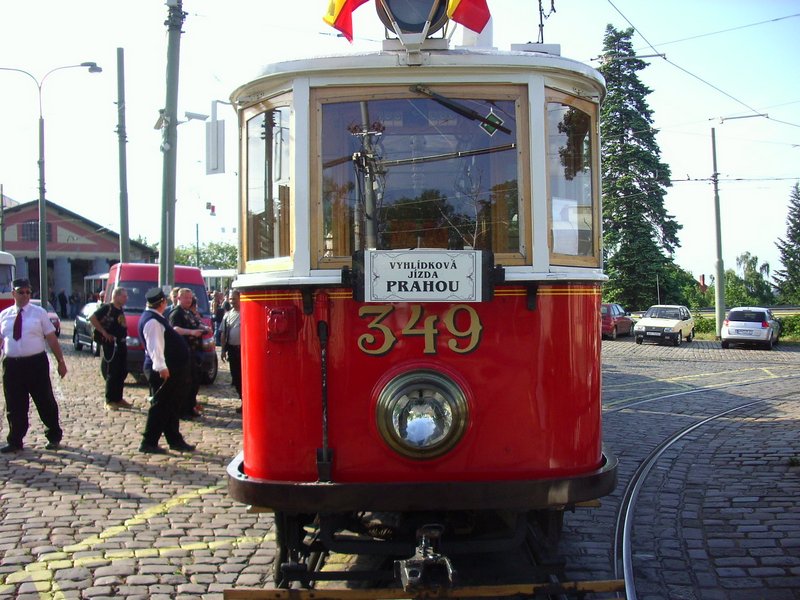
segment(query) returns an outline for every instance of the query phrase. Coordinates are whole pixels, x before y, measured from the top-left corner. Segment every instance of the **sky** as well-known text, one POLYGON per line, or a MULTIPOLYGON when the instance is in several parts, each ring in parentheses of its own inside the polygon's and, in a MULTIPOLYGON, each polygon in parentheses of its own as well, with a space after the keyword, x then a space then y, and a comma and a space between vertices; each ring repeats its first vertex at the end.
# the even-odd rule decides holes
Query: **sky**
MULTIPOLYGON (((682 226, 675 262, 698 277, 715 273, 716 250, 711 130, 715 130, 724 266, 736 270, 736 258, 748 251, 774 271, 782 267, 775 241, 786 236, 786 220, 791 190, 800 174, 800 0, 555 0, 555 10, 544 22, 544 43, 560 44, 562 55, 597 66, 607 23, 619 29, 635 26, 634 47, 640 56, 658 54, 638 76, 653 91, 648 97, 663 161, 671 168, 673 183, 666 196, 666 208, 682 226)), ((156 244, 160 240, 163 170, 160 130, 153 129, 166 98, 167 8, 162 0, 38 0, 34 2, 0 0, 0 67, 22 69, 40 80, 53 68, 94 60, 104 72, 90 75, 86 69, 63 69, 49 74, 42 85, 47 199, 104 226, 119 232, 120 198, 117 122, 117 48, 124 48, 127 170, 130 234, 156 244)), ((321 21, 329 0, 182 0, 186 14, 180 48, 179 118, 186 112, 210 114, 213 100, 226 101, 235 88, 256 76, 263 64, 295 58, 378 50, 385 34, 370 1, 354 12, 354 43, 349 43, 321 21)), ((235 115, 230 106, 217 104, 218 117, 226 121, 226 174, 205 175, 205 124, 191 119, 178 127, 176 241, 180 245, 218 241, 237 243, 237 157, 235 115), (208 203, 215 205, 215 217, 205 209, 208 203)), ((0 70, 0 182, 6 195, 21 203, 38 198, 38 92, 33 80, 24 74, 0 70)), ((492 14, 493 46, 506 51, 512 43, 536 42, 539 35, 538 0, 487 0, 492 14)), ((549 13, 551 0, 541 2, 549 13)))

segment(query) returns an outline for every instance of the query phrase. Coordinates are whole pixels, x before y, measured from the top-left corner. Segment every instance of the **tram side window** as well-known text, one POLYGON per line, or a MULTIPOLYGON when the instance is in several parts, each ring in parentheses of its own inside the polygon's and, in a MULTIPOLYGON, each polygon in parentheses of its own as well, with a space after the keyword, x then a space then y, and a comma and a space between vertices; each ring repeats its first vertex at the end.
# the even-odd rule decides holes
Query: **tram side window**
POLYGON ((12 282, 14 274, 14 269, 12 265, 0 265, 0 293, 6 293, 12 291, 12 282))
POLYGON ((591 115, 578 107, 560 102, 548 102, 547 107, 548 137, 548 168, 551 205, 551 241, 552 262, 559 264, 594 264, 594 259, 587 263, 586 258, 595 259, 599 254, 597 250, 597 212, 594 189, 593 122, 591 115))
POLYGON ((250 119, 247 124, 247 260, 269 259, 289 255, 290 230, 289 225, 290 210, 289 109, 282 107, 265 111, 250 119))
POLYGON ((319 256, 323 260, 349 259, 353 252, 367 248, 388 249, 430 248, 492 250, 495 254, 520 255, 520 175, 517 124, 518 101, 508 89, 494 97, 491 87, 479 92, 443 88, 435 90, 466 110, 460 112, 406 87, 381 94, 353 93, 351 102, 335 97, 321 104, 322 227, 319 256), (490 119, 489 123, 466 116, 466 112, 490 119))

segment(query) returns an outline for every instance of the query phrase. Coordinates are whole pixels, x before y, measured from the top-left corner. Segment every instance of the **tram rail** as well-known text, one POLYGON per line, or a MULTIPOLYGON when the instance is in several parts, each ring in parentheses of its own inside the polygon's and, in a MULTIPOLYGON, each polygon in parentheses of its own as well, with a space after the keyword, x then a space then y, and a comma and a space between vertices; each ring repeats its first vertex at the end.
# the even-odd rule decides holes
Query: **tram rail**
MULTIPOLYGON (((641 461, 625 487, 617 513, 614 531, 614 577, 622 579, 624 583, 625 599, 630 600, 637 600, 633 561, 632 538, 635 511, 640 492, 650 473, 664 453, 675 444, 694 431, 730 414, 777 399, 782 395, 757 399, 730 407, 708 416, 675 432, 663 440, 641 461)), ((777 379, 796 379, 799 375, 774 376, 743 382, 739 381, 687 390, 640 399, 632 403, 621 403, 605 412, 617 412, 648 403, 701 393, 707 393, 733 386, 756 385, 773 382, 777 379)))

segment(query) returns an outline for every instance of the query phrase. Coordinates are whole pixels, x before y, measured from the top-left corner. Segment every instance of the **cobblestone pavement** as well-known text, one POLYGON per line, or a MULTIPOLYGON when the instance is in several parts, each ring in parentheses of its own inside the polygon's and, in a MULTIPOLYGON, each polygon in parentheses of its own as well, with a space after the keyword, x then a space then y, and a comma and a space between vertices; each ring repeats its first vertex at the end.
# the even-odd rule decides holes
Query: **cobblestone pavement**
MULTIPOLYGON (((695 431, 665 454, 643 488, 634 531, 634 558, 639 598, 766 599, 800 598, 800 481, 798 423, 800 416, 800 348, 778 347, 772 352, 739 349, 723 351, 714 342, 695 342, 677 347, 641 346, 624 339, 603 343, 605 426, 606 443, 621 458, 619 489, 596 510, 580 509, 567 517, 563 547, 570 575, 576 579, 608 579, 614 577, 610 559, 616 506, 631 472, 661 439, 704 417, 757 398, 766 400, 695 431)), ((0 457, 0 598, 222 598, 222 589, 268 585, 275 547, 270 514, 250 514, 226 494, 225 467, 241 446, 241 425, 225 364, 215 385, 200 388, 206 417, 196 422, 181 422, 186 439, 199 447, 194 454, 145 455, 137 452, 146 413, 146 387, 129 383, 124 394, 135 408, 116 412, 104 412, 98 357, 71 349, 71 325, 65 324, 62 340, 70 372, 63 381, 54 376, 65 435, 61 451, 47 451, 41 425, 34 409, 24 451, 0 457)), ((7 431, 4 411, 0 416, 3 439, 7 431)))
POLYGON ((644 599, 779 600, 800 598, 800 376, 800 347, 779 345, 772 351, 739 348, 722 351, 719 342, 694 342, 677 347, 637 345, 630 339, 603 342, 604 436, 606 444, 620 459, 618 488, 597 510, 579 510, 568 517, 563 547, 573 579, 602 579, 615 576, 611 562, 615 516, 626 486, 636 468, 662 440, 724 410, 757 402, 695 429, 672 446, 659 459, 640 492, 634 520, 632 548, 637 598, 644 599))
MULTIPOLYGON (((69 370, 64 380, 53 374, 64 433, 63 447, 58 452, 43 449, 46 442, 36 410, 31 408, 31 426, 22 452, 0 457, 3 487, 0 493, 0 597, 37 598, 222 598, 222 590, 236 586, 261 586, 267 581, 274 552, 270 516, 248 514, 244 506, 227 497, 225 467, 241 447, 241 425, 227 367, 222 363, 216 385, 200 387, 205 417, 200 421, 180 423, 187 441, 197 445, 197 452, 148 455, 137 452, 146 416, 147 388, 128 380, 124 397, 135 405, 132 410, 105 411, 98 358, 71 348, 71 325, 65 324, 61 339, 69 370)), ((7 432, 4 407, 0 416, 3 440, 7 432)))

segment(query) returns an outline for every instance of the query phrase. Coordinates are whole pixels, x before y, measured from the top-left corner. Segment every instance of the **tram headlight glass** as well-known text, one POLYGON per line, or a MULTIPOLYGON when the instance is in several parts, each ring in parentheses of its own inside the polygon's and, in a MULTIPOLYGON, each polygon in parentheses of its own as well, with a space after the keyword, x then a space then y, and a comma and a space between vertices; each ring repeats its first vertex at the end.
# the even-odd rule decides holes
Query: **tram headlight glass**
POLYGON ((449 451, 462 437, 468 421, 468 409, 466 397, 460 387, 448 377, 436 372, 423 370, 406 373, 395 378, 386 385, 379 396, 377 406, 377 424, 382 437, 394 450, 405 456, 421 459, 437 457, 449 451))

